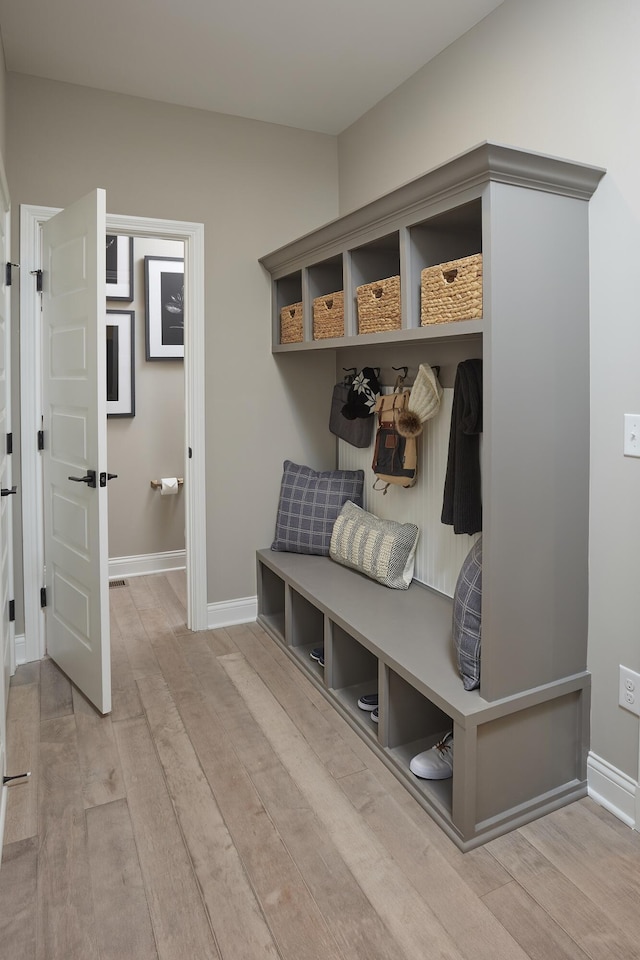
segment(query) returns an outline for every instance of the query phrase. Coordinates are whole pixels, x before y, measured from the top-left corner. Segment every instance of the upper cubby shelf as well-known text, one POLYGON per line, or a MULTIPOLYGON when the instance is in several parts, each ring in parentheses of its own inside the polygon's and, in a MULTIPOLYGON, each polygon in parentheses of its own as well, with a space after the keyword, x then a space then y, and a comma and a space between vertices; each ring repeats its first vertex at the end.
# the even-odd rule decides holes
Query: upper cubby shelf
POLYGON ((379 198, 259 259, 273 279, 272 315, 274 352, 344 347, 360 344, 389 343, 481 335, 485 329, 491 284, 491 225, 489 185, 494 182, 588 200, 605 171, 595 167, 486 142, 379 198), (422 273, 426 268, 482 254, 484 310, 475 310, 471 319, 422 324, 422 273), (374 313, 363 323, 365 297, 369 298, 374 313), (280 315, 285 307, 285 329, 280 315))

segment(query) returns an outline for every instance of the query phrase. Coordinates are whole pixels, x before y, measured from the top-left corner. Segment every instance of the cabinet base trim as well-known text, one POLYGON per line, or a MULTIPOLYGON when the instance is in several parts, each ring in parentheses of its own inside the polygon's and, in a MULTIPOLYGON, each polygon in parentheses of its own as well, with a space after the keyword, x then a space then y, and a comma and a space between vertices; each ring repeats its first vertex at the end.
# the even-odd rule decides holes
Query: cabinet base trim
POLYGON ((593 753, 589 753, 587 762, 588 794, 596 802, 608 810, 628 826, 636 829, 636 800, 639 784, 630 777, 593 753))

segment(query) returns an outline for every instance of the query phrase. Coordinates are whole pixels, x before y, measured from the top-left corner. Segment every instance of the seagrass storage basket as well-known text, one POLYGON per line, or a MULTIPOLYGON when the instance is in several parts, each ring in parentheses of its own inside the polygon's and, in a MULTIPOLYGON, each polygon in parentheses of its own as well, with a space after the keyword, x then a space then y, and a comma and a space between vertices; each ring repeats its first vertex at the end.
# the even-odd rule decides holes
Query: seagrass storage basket
POLYGON ((400 286, 400 276, 395 276, 356 287, 358 318, 358 332, 362 334, 399 329, 401 325, 400 286))
POLYGON ((313 299, 313 340, 344 336, 344 291, 340 291, 313 299))
POLYGON ((483 318, 482 269, 482 254, 478 254, 426 268, 421 272, 421 325, 483 318))
POLYGON ((303 317, 302 313, 303 305, 301 301, 281 308, 280 315, 280 342, 283 344, 297 342, 301 342, 303 338, 303 317))

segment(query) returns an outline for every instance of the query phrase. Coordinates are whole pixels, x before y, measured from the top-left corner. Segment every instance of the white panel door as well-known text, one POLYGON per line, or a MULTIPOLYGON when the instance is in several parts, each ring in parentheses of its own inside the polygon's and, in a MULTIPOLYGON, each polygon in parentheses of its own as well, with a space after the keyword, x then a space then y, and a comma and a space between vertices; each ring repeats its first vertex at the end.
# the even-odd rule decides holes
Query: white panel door
POLYGON ((0 170, 0 263, 2 271, 0 294, 0 486, 2 494, 0 498, 0 774, 4 776, 6 765, 6 711, 8 702, 9 682, 13 664, 14 630, 9 615, 9 605, 13 597, 12 503, 14 499, 12 483, 11 459, 8 446, 8 436, 11 432, 10 389, 10 298, 4 270, 5 263, 10 260, 9 237, 9 202, 3 174, 0 170))
POLYGON ((103 715, 111 710, 108 589, 106 395, 105 269, 106 201, 104 190, 98 190, 48 220, 43 226, 43 315, 42 384, 44 444, 43 465, 47 653, 103 715))

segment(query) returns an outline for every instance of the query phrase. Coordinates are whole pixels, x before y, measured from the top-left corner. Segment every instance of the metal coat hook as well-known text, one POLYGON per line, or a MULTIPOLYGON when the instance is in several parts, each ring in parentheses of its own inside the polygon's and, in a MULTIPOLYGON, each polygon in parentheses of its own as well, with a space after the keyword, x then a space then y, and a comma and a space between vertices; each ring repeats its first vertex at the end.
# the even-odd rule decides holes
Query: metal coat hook
POLYGON ((400 370, 404 371, 402 375, 402 379, 405 380, 408 374, 408 366, 393 367, 392 365, 392 369, 395 371, 400 371, 400 370))

